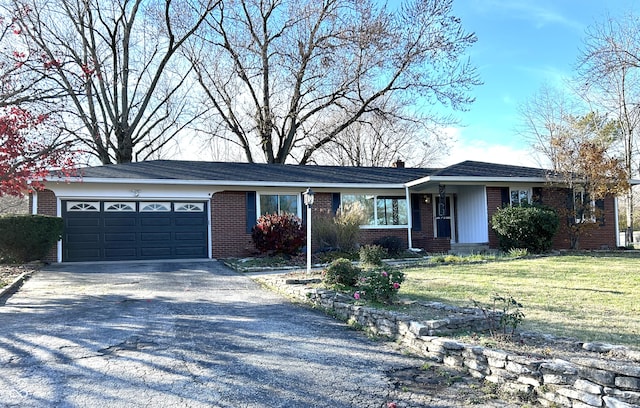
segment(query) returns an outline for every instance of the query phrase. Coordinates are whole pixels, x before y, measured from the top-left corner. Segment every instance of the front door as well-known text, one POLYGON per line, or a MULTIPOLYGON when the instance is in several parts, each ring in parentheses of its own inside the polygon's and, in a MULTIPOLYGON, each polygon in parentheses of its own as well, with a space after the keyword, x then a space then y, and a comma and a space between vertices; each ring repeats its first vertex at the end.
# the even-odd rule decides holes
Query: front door
POLYGON ((435 217, 436 237, 441 238, 453 238, 452 233, 452 216, 451 197, 446 195, 443 199, 437 195, 435 198, 435 217))

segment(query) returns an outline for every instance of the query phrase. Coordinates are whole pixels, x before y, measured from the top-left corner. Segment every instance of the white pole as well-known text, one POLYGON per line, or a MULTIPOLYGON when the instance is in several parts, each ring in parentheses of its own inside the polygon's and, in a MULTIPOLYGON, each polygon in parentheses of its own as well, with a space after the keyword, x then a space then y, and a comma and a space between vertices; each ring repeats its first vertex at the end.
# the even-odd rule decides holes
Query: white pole
POLYGON ((307 237, 307 273, 311 273, 311 205, 307 205, 307 233, 306 231, 307 237))

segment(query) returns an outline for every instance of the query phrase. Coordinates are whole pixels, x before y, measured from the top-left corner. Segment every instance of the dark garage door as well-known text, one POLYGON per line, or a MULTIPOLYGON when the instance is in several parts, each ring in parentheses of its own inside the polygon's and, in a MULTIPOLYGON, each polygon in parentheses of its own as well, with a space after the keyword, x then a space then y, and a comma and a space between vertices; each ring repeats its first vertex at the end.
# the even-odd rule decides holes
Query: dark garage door
POLYGON ((107 261, 126 260, 208 258, 207 243, 207 229, 208 223, 206 202, 173 202, 167 201, 145 202, 123 201, 62 201, 62 214, 65 225, 63 237, 63 261, 90 261, 103 260, 107 261))

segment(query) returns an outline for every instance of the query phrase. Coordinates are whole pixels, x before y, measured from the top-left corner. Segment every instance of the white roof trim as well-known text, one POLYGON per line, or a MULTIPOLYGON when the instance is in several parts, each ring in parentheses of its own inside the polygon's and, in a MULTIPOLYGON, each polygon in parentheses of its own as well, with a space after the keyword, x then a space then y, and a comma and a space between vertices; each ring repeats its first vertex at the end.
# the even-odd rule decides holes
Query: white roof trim
POLYGON ((438 182, 461 183, 474 182, 491 183, 496 182, 521 183, 533 183, 548 182, 550 179, 543 177, 480 177, 458 176, 429 176, 406 183, 407 188, 431 182, 438 182))

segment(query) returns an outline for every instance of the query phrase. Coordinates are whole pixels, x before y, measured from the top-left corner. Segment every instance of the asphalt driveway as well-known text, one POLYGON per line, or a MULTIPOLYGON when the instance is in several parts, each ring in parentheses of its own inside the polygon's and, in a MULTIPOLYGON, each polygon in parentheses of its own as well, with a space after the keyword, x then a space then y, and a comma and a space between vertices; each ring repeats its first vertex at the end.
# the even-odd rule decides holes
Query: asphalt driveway
POLYGON ((388 371, 420 365, 420 361, 396 352, 383 343, 372 341, 321 313, 291 304, 277 295, 262 289, 250 279, 231 271, 215 261, 191 263, 166 262, 53 265, 37 273, 0 308, 0 406, 39 407, 314 407, 382 407, 391 399, 388 371))

